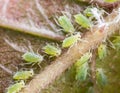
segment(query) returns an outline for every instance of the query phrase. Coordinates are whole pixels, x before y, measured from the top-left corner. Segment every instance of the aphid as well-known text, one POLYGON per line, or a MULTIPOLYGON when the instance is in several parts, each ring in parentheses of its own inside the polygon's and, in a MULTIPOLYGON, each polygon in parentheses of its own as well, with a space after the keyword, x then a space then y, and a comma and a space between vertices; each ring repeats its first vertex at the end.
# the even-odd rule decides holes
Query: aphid
POLYGON ((96 77, 97 83, 101 86, 103 86, 107 84, 107 78, 102 69, 100 67, 98 70, 97 68, 96 77))
POLYGON ((88 62, 88 60, 92 57, 92 53, 88 52, 85 54, 78 60, 77 61, 75 64, 76 67, 79 67, 86 62, 88 62))
POLYGON ((106 45, 105 44, 101 44, 98 48, 98 55, 99 59, 103 59, 107 54, 106 45))
POLYGON ((109 3, 113 3, 119 0, 104 0, 104 1, 109 3))
POLYGON ((91 27, 91 23, 88 18, 84 16, 84 15, 80 13, 81 14, 74 15, 75 19, 76 22, 80 25, 85 28, 90 28, 91 27))
POLYGON ((29 70, 31 71, 20 71, 16 73, 15 74, 13 77, 13 79, 20 80, 24 80, 28 79, 34 75, 34 74, 33 70, 29 70))
POLYGON ((41 54, 36 54, 32 52, 26 52, 25 55, 24 53, 22 57, 26 62, 31 63, 41 63, 43 60, 43 56, 39 55, 41 54))
POLYGON ((81 37, 80 34, 76 34, 78 35, 73 35, 64 39, 62 45, 63 48, 65 48, 69 47, 77 42, 80 38, 81 37))
POLYGON ((93 9, 89 7, 84 10, 84 15, 88 17, 92 17, 93 15, 92 11, 90 10, 93 9))
POLYGON ((113 45, 117 48, 115 49, 120 49, 120 36, 115 36, 115 39, 112 41, 113 45))
POLYGON ((45 53, 53 57, 55 56, 59 56, 61 53, 61 49, 49 44, 48 44, 44 47, 43 48, 45 53))
POLYGON ((25 87, 25 85, 24 81, 20 81, 20 82, 10 86, 11 87, 8 87, 7 93, 18 93, 21 89, 25 87))
POLYGON ((87 77, 88 73, 88 71, 89 67, 87 62, 85 63, 81 66, 76 68, 76 78, 75 76, 76 80, 85 81, 87 77))
POLYGON ((68 16, 63 15, 65 16, 60 16, 58 19, 60 25, 64 30, 64 32, 69 33, 73 33, 75 30, 71 22, 67 17, 68 16))

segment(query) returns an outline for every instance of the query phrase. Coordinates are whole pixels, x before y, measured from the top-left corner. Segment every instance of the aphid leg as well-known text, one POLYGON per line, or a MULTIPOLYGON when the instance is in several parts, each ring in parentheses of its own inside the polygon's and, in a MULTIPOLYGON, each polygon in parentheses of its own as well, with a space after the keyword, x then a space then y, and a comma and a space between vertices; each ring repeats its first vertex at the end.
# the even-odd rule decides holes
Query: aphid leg
POLYGON ((108 44, 111 48, 116 49, 113 43, 108 39, 107 40, 109 44, 108 44))
POLYGON ((38 65, 40 69, 42 68, 40 64, 42 62, 38 62, 38 65))
POLYGON ((36 64, 36 62, 32 63, 31 67, 35 66, 36 64))
MULTIPOLYGON (((55 17, 54 20, 56 24, 60 27, 61 27, 57 20, 58 18, 59 17, 55 17)), ((63 30, 64 29, 58 29, 57 31, 59 32, 63 30)))

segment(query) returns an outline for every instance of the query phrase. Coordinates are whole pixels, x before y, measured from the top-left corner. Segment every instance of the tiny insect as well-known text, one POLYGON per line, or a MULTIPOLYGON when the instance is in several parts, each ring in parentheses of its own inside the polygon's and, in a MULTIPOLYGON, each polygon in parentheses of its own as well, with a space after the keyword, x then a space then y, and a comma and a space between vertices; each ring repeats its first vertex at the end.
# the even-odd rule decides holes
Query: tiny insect
POLYGON ((65 48, 69 47, 73 45, 79 40, 80 40, 81 37, 80 34, 75 34, 77 35, 73 35, 64 39, 62 45, 63 48, 65 48))
POLYGON ((90 10, 93 9, 89 7, 84 10, 84 15, 88 17, 92 17, 93 15, 92 11, 90 10))
POLYGON ((98 48, 98 55, 99 59, 103 59, 107 54, 106 45, 105 44, 101 44, 98 48))
POLYGON ((75 75, 76 80, 85 81, 87 77, 88 73, 88 71, 89 67, 87 62, 85 63, 79 67, 76 68, 76 77, 75 75))
POLYGON ((56 56, 56 57, 60 55, 61 53, 61 49, 49 44, 48 44, 44 47, 43 48, 44 52, 49 55, 53 57, 56 56))
POLYGON ((88 62, 88 60, 92 57, 92 53, 88 52, 86 53, 78 60, 77 61, 75 64, 76 67, 79 67, 86 62, 88 62))
POLYGON ((69 33, 73 33, 75 30, 71 22, 67 17, 68 16, 63 15, 65 16, 60 16, 58 19, 58 21, 60 25, 64 30, 64 32, 69 33))
POLYGON ((23 54, 22 58, 27 62, 31 64, 31 63, 35 63, 33 64, 37 63, 40 64, 43 60, 43 56, 39 55, 41 54, 36 54, 32 52, 25 52, 27 53, 23 54))
POLYGON ((100 69, 97 69, 96 76, 97 83, 101 86, 103 86, 107 84, 107 78, 105 74, 104 73, 102 68, 98 68, 100 69))
POLYGON ((33 70, 29 70, 31 71, 20 71, 16 73, 15 74, 13 77, 13 79, 18 80, 26 80, 33 76, 34 74, 33 70))
POLYGON ((120 36, 114 36, 115 38, 112 42, 116 49, 120 49, 120 36))
POLYGON ((18 93, 21 89, 25 87, 25 85, 24 81, 21 81, 17 83, 13 85, 12 84, 9 88, 8 86, 7 93, 18 93))
POLYGON ((75 19, 76 22, 80 25, 85 28, 90 28, 91 27, 91 23, 88 18, 84 16, 84 15, 80 13, 81 14, 74 15, 75 19))

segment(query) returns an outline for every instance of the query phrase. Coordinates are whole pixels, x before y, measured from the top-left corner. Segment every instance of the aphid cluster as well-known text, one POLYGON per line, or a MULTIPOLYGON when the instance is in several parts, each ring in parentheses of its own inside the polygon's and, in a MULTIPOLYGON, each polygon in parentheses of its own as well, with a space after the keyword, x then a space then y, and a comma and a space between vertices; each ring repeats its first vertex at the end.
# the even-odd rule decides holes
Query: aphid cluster
MULTIPOLYGON (((58 17, 58 21, 60 25, 60 27, 62 27, 65 34, 68 34, 68 37, 65 38, 62 43, 62 48, 67 48, 73 46, 79 40, 81 40, 81 36, 80 33, 76 33, 75 29, 70 19, 65 15, 58 17)), ((92 53, 89 52, 85 54, 75 63, 76 73, 76 80, 85 81, 88 75, 89 65, 89 61, 92 56, 92 53)), ((24 86, 25 88, 25 81, 34 76, 34 71, 32 70, 28 71, 19 71, 14 74, 13 79, 19 81, 19 82, 12 85, 8 88, 8 92, 6 93, 18 93, 24 86)), ((90 17, 94 15, 91 10, 91 8, 89 8, 84 11, 84 15, 81 13, 74 15, 75 22, 82 27, 87 29, 91 28, 92 24, 90 20, 86 17, 90 17)), ((28 64, 40 64, 44 59, 44 57, 38 53, 36 53, 32 51, 33 52, 27 52, 22 55, 23 60, 28 64)), ((48 44, 42 48, 45 54, 49 55, 51 57, 56 57, 60 56, 62 51, 59 47, 52 44, 48 44)), ((98 53, 99 59, 103 59, 106 54, 106 46, 103 44, 101 44, 98 48, 98 53)), ((97 72, 96 77, 97 75, 98 83, 103 82, 102 84, 106 82, 105 80, 106 78, 102 70, 100 69, 98 69, 97 72)), ((92 88, 90 88, 90 91, 92 91, 92 88)))
POLYGON ((85 81, 87 77, 88 73, 89 66, 88 63, 89 59, 92 57, 92 53, 89 52, 85 54, 75 63, 76 73, 76 78, 75 76, 76 80, 82 81, 85 81))

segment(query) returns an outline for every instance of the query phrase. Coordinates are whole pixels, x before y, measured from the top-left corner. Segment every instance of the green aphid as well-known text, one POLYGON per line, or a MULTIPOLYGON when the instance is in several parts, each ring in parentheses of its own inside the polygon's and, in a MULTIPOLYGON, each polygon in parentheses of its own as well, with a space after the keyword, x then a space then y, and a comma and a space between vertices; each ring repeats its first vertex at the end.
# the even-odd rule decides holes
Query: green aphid
POLYGON ((115 38, 112 42, 116 49, 120 49, 120 36, 115 36, 115 38))
POLYGON ((85 9, 83 13, 84 13, 84 15, 88 17, 92 17, 93 15, 92 11, 90 10, 93 9, 89 7, 85 9))
POLYGON ((81 66, 76 68, 76 78, 75 76, 76 80, 82 81, 85 81, 87 77, 88 73, 88 71, 89 67, 87 62, 85 63, 81 66))
POLYGON ((80 67, 82 65, 86 62, 88 62, 88 60, 92 57, 92 53, 88 52, 86 53, 78 60, 77 61, 75 64, 76 67, 80 67))
POLYGON ((100 67, 98 70, 97 68, 96 76, 97 84, 101 86, 103 86, 107 84, 107 78, 102 69, 100 67))
POLYGON ((98 48, 98 55, 99 59, 103 59, 107 54, 106 45, 105 44, 101 44, 98 48))
POLYGON ((53 57, 56 56, 56 57, 60 55, 61 53, 61 49, 56 47, 49 44, 48 44, 44 47, 43 48, 45 53, 53 57))
POLYGON ((29 70, 31 71, 20 71, 16 73, 15 74, 13 77, 13 79, 18 80, 26 80, 33 76, 34 74, 33 70, 29 70))
POLYGON ((104 2, 113 3, 119 0, 104 0, 104 2))
POLYGON ((68 16, 63 15, 65 16, 60 16, 58 19, 60 25, 64 30, 64 32, 69 33, 73 33, 75 30, 71 22, 67 17, 68 16))
POLYGON ((25 87, 25 85, 24 81, 22 81, 20 82, 15 84, 10 86, 11 87, 8 87, 7 93, 18 93, 21 89, 25 87))
POLYGON ((78 35, 73 35, 64 39, 62 45, 63 48, 66 48, 71 46, 75 44, 80 38, 80 34, 76 34, 78 35))
POLYGON ((74 15, 75 19, 76 22, 80 25, 85 28, 90 28, 91 27, 91 23, 89 19, 82 14, 80 13, 81 14, 74 15))
POLYGON ((32 52, 26 52, 22 57, 26 62, 33 63, 41 63, 43 60, 43 56, 39 55, 41 54, 36 54, 32 52))

